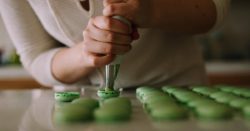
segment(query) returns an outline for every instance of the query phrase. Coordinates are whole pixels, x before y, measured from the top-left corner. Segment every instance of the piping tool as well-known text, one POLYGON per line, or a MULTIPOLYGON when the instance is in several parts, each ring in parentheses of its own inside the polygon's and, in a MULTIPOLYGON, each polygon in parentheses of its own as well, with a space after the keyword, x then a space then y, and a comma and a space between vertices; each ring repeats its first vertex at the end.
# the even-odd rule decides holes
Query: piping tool
MULTIPOLYGON (((121 56, 116 56, 115 60, 111 63, 105 66, 105 90, 114 90, 114 87, 115 81, 117 77, 119 71, 121 60, 122 59, 121 56)), ((132 25, 130 21, 123 17, 119 16, 113 16, 112 18, 116 19, 128 25, 129 26, 131 31, 132 31, 132 25)))

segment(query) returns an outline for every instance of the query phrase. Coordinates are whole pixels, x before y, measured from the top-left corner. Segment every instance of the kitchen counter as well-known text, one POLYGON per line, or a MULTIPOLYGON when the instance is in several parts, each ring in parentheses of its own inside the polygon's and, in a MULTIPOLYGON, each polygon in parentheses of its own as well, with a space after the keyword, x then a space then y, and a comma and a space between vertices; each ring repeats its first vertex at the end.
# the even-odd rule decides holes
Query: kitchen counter
POLYGON ((7 66, 5 67, 0 67, 0 89, 25 89, 23 88, 28 89, 41 87, 41 85, 35 81, 29 73, 20 66, 7 66))
MULTIPOLYGON (((59 130, 68 131, 84 131, 82 130, 91 131, 235 131, 237 130, 242 131, 246 131, 250 130, 249 122, 244 120, 240 118, 236 118, 232 120, 228 121, 200 121, 191 117, 190 119, 182 121, 153 122, 143 111, 142 105, 136 100, 134 91, 123 91, 122 95, 131 99, 133 107, 133 112, 130 122, 120 123, 99 124, 93 121, 93 122, 77 124, 59 125, 55 124, 53 120, 54 107, 56 103, 53 97, 55 93, 51 90, 44 90, 36 89, 34 90, 8 90, 0 91, 0 131, 18 131, 16 130, 24 131, 55 131, 53 130, 61 131, 59 130)), ((97 98, 96 94, 96 89, 93 87, 84 87, 85 91, 81 90, 82 97, 90 97, 97 98)))

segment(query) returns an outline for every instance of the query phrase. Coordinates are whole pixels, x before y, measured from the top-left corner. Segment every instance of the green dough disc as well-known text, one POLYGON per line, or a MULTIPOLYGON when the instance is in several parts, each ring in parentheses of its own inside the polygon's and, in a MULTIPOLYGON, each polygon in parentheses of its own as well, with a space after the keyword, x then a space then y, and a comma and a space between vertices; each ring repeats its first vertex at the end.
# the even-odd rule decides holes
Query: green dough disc
POLYGON ((99 91, 98 89, 97 95, 102 99, 106 99, 115 97, 119 97, 120 93, 119 91, 115 90, 108 90, 100 89, 99 91))
POLYGON ((67 104, 63 106, 59 109, 57 111, 56 109, 54 113, 54 117, 53 117, 55 122, 58 123, 65 123, 78 122, 87 121, 91 120, 93 116, 92 115, 92 111, 86 108, 81 108, 83 107, 75 104, 67 104))
POLYGON ((99 102, 97 100, 90 98, 79 98, 72 101, 73 104, 78 104, 84 107, 85 108, 89 108, 90 110, 94 110, 94 109, 99 107, 99 102))
POLYGON ((63 102, 71 102, 71 101, 80 97, 80 93, 78 92, 55 92, 54 97, 56 101, 63 102))
POLYGON ((219 104, 206 104, 208 105, 203 105, 196 108, 196 113, 198 117, 199 118, 205 120, 219 120, 228 119, 232 118, 232 109, 226 106, 219 104))
POLYGON ((153 120, 157 121, 174 120, 180 120, 188 118, 188 113, 184 108, 177 106, 162 106, 164 107, 157 108, 152 110, 150 114, 153 119, 153 120))

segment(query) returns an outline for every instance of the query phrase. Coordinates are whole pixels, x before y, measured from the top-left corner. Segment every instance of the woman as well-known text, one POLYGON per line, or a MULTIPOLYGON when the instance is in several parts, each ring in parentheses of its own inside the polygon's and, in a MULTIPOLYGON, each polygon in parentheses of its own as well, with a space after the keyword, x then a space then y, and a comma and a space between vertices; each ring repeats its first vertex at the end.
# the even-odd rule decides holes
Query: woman
POLYGON ((116 55, 124 55, 119 74, 116 83, 116 88, 125 87, 133 87, 143 85, 161 86, 166 84, 177 85, 182 85, 203 84, 206 82, 204 64, 199 46, 194 40, 193 36, 196 34, 205 33, 218 26, 223 20, 229 5, 229 0, 191 0, 187 1, 181 0, 87 0, 65 0, 61 1, 57 0, 0 0, 0 10, 7 29, 12 39, 23 64, 26 69, 42 84, 46 86, 71 85, 75 85, 90 84, 103 86, 104 80, 103 66, 113 61, 116 55), (132 33, 127 25, 118 20, 111 18, 116 15, 121 16, 129 20, 133 23, 133 28, 132 33), (138 34, 136 28, 139 28, 138 34))

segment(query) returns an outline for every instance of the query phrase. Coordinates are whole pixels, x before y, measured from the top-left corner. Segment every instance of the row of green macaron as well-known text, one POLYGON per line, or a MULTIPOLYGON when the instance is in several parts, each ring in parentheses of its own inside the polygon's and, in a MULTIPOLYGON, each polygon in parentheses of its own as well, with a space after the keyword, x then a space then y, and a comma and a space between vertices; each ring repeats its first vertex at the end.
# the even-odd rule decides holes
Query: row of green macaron
POLYGON ((191 90, 180 88, 176 88, 166 86, 162 88, 163 91, 171 96, 175 97, 181 104, 185 105, 196 118, 204 120, 220 120, 231 119, 233 116, 233 112, 232 108, 224 104, 222 104, 210 98, 195 92, 191 90))
POLYGON ((91 98, 79 98, 75 99, 71 102, 56 102, 53 116, 54 120, 57 124, 66 123, 83 122, 87 122, 95 120, 95 121, 102 122, 113 122, 129 120, 132 112, 131 103, 129 99, 124 97, 118 97, 116 98, 112 98, 104 100, 100 102, 98 100, 91 98))
MULTIPOLYGON (((200 119, 213 120, 221 120, 233 118, 234 111, 235 108, 240 107, 247 103, 250 103, 248 99, 241 96, 233 97, 236 94, 231 94, 228 92, 221 92, 221 88, 225 89, 227 86, 220 86, 220 88, 214 88, 202 86, 198 86, 191 88, 191 90, 181 88, 172 86, 166 86, 161 89, 166 94, 164 94, 159 90, 153 88, 147 87, 141 87, 136 90, 137 97, 143 104, 146 109, 154 120, 159 119, 153 114, 159 113, 163 118, 158 118, 161 120, 175 120, 176 118, 172 118, 172 115, 178 113, 172 112, 170 116, 166 112, 170 109, 179 108, 177 110, 181 109, 183 113, 179 113, 180 116, 177 118, 179 119, 187 118, 187 111, 184 109, 187 109, 195 114, 196 117, 200 119), (159 110, 164 106, 164 112, 159 110), (183 108, 182 104, 183 105, 188 108, 183 108), (155 110, 156 107, 159 111, 155 110), (226 93, 228 95, 222 95, 226 93), (157 104, 151 104, 155 102, 157 104), (224 102, 229 102, 230 104, 224 102)), ((250 107, 242 107, 243 114, 247 118, 249 118, 249 111, 250 107)), ((243 90, 242 88, 234 88, 234 90, 243 90)), ((231 85, 229 89, 232 89, 231 85)))
POLYGON ((136 93, 137 98, 143 105, 146 113, 155 121, 174 120, 180 120, 188 118, 188 111, 176 102, 176 100, 165 93, 159 90, 149 87, 139 87, 141 88, 137 88, 136 93))
POLYGON ((229 86, 217 86, 216 88, 202 87, 196 87, 192 89, 193 91, 213 99, 218 102, 229 106, 233 108, 234 110, 234 112, 240 112, 245 118, 250 119, 250 100, 248 96, 246 96, 246 94, 250 94, 250 89, 246 88, 237 87, 229 86), (210 93, 207 93, 208 92, 210 93))

